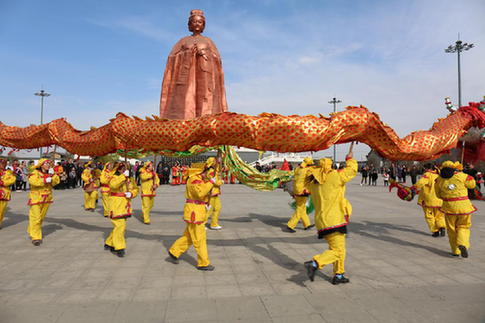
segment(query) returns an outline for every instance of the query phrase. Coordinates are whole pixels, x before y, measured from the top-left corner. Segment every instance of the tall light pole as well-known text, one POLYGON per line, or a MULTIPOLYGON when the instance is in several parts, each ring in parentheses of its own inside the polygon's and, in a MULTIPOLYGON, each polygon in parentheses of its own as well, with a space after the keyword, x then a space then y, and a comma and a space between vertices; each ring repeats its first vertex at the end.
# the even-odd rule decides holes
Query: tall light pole
MULTIPOLYGON (((333 104, 334 110, 334 114, 336 111, 336 104, 343 102, 334 98, 330 101, 328 101, 328 103, 333 104)), ((336 144, 334 144, 333 147, 333 162, 336 163, 336 144)))
MULTIPOLYGON (((43 105, 44 97, 48 97, 51 95, 47 93, 42 88, 40 92, 41 93, 34 93, 34 95, 39 96, 41 96, 41 121, 40 123, 42 126, 43 122, 43 105)), ((42 152, 43 150, 41 146, 40 151, 40 158, 42 158, 42 152)))
POLYGON ((458 61, 458 107, 462 107, 461 100, 461 78, 460 59, 460 54, 462 51, 466 51, 474 47, 474 45, 472 44, 464 43, 463 45, 462 41, 458 39, 455 46, 450 45, 449 47, 445 49, 446 54, 447 53, 457 53, 458 61))

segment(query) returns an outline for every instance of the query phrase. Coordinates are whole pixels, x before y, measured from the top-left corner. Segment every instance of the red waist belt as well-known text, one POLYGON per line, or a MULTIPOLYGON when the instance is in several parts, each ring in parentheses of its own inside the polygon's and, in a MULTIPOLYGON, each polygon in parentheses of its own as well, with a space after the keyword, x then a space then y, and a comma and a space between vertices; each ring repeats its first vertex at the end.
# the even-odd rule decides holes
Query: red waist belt
POLYGON ((200 205, 204 205, 208 203, 203 201, 191 199, 187 199, 186 202, 187 203, 200 205))
POLYGON ((102 184, 101 187, 105 187, 109 188, 109 185, 107 184, 102 184))
POLYGON ((454 201, 467 200, 469 199, 468 196, 463 196, 465 197, 450 198, 448 199, 444 198, 441 200, 446 201, 454 201))
POLYGON ((111 193, 111 196, 126 197, 125 193, 111 193))

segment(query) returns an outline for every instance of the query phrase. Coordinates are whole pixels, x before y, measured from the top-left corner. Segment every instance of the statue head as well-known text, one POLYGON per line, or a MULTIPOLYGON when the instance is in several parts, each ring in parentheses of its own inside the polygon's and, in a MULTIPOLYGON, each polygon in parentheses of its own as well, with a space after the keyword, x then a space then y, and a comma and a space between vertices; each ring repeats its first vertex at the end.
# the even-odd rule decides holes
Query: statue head
POLYGON ((203 15, 203 11, 201 10, 195 9, 191 11, 189 19, 188 24, 189 31, 202 33, 204 31, 205 27, 205 18, 203 15))

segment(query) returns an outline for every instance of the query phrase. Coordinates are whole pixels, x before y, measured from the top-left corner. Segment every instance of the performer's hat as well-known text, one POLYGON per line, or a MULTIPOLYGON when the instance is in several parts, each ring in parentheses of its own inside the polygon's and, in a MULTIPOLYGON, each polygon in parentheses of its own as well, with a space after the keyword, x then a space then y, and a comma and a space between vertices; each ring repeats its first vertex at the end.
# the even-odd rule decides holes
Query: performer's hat
POLYGON ((454 164, 454 168, 461 171, 463 170, 463 166, 460 162, 456 161, 454 164))
POLYGON ((302 164, 302 167, 304 167, 308 165, 314 165, 314 163, 313 159, 309 157, 305 157, 302 164))
POLYGON ((116 173, 117 170, 124 167, 125 166, 126 166, 125 162, 120 162, 118 163, 117 163, 114 167, 112 171, 114 173, 116 173))
POLYGON ((458 170, 463 170, 463 165, 461 165, 461 163, 457 161, 455 162, 449 161, 445 161, 441 166, 441 168, 452 168, 458 170))
POLYGON ((40 168, 44 163, 50 163, 50 160, 45 158, 40 159, 37 164, 38 165, 33 166, 36 168, 40 168))
POLYGON ((312 173, 313 177, 320 183, 322 184, 325 182, 327 174, 332 170, 333 161, 331 159, 327 158, 323 158, 319 160, 318 167, 313 170, 312 173))
POLYGON ((153 163, 152 161, 148 161, 146 162, 145 162, 144 166, 140 169, 142 170, 146 170, 146 169, 150 164, 154 164, 153 163))
POLYGON ((209 157, 206 161, 204 167, 205 169, 213 167, 215 160, 215 158, 213 157, 209 157))

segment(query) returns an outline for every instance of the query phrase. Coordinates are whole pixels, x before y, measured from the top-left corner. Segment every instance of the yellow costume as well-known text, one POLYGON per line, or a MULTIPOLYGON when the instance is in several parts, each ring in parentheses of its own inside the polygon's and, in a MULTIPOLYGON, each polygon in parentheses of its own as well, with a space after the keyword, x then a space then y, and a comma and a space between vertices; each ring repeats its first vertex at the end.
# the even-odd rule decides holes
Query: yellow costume
POLYGON ((344 266, 346 253, 345 244, 345 238, 347 231, 346 227, 352 212, 352 207, 345 197, 345 184, 355 177, 358 169, 358 165, 355 159, 347 159, 345 168, 337 170, 332 170, 332 160, 324 158, 319 161, 319 166, 312 171, 314 181, 310 184, 308 184, 315 208, 315 222, 318 232, 318 239, 325 238, 329 245, 329 250, 319 255, 314 256, 312 261, 305 263, 310 279, 313 280, 314 273, 316 268, 321 269, 326 265, 333 263, 333 269, 334 277, 332 283, 336 284, 349 282, 349 280, 343 276, 345 270, 344 266), (313 273, 313 277, 309 274, 313 273))
POLYGON ((100 183, 99 179, 101 176, 101 172, 98 168, 92 169, 88 168, 92 164, 91 160, 89 163, 85 165, 85 169, 82 174, 81 177, 84 182, 84 188, 90 185, 93 185, 94 191, 90 192, 85 191, 85 210, 90 210, 94 212, 95 206, 98 199, 98 188, 100 187, 100 183))
POLYGON ((112 172, 108 169, 109 163, 107 163, 104 167, 101 173, 100 180, 101 186, 101 190, 100 188, 103 204, 104 212, 104 216, 107 217, 110 215, 110 191, 109 182, 112 176, 112 172))
POLYGON ((154 171, 148 171, 147 168, 150 165, 154 165, 150 162, 148 162, 140 169, 141 189, 142 215, 143 220, 145 224, 150 224, 150 212, 153 207, 156 194, 156 188, 158 188, 160 183, 160 179, 154 171))
POLYGON ((188 177, 185 194, 186 198, 186 203, 184 207, 184 215, 183 219, 186 223, 186 228, 183 234, 172 246, 169 251, 169 255, 175 260, 193 244, 198 256, 198 269, 207 270, 212 270, 208 256, 206 238, 206 232, 204 224, 206 213, 206 206, 209 201, 208 196, 216 181, 215 177, 209 181, 203 178, 202 174, 203 170, 192 168, 188 170, 188 177))
POLYGON ((218 166, 217 171, 213 169, 209 172, 209 177, 216 179, 215 183, 209 194, 210 195, 209 202, 210 208, 206 211, 206 215, 204 223, 204 227, 207 222, 212 213, 212 215, 210 228, 214 230, 218 230, 222 229, 218 222, 220 212, 222 208, 220 198, 221 191, 220 186, 224 185, 220 178, 219 173, 220 166, 218 166))
POLYGON ((49 174, 44 172, 40 169, 44 163, 49 163, 49 159, 40 159, 34 171, 29 176, 30 189, 28 205, 30 206, 28 232, 31 237, 34 244, 42 241, 42 237, 41 226, 51 203, 53 204, 52 187, 60 183, 59 175, 55 174, 51 177, 49 174))
MULTIPOLYGON (((118 175, 114 174, 109 182, 110 188, 111 202, 110 213, 110 217, 114 228, 110 235, 106 240, 105 245, 113 248, 117 251, 123 251, 121 255, 124 255, 124 250, 126 247, 125 237, 126 223, 126 219, 132 215, 132 205, 131 200, 137 196, 139 192, 138 186, 136 184, 136 180, 132 177, 127 177, 123 174, 118 175), (125 192, 131 192, 131 197, 127 198, 125 192)), ((113 169, 113 173, 115 173, 116 169, 113 169)))
POLYGON ((14 175, 12 171, 7 169, 8 170, 0 170, 0 229, 6 210, 7 204, 11 197, 11 193, 10 186, 15 184, 16 180, 16 176, 14 175))
POLYGON ((315 167, 311 165, 315 164, 312 159, 308 157, 306 157, 299 167, 294 170, 293 189, 293 194, 295 201, 296 205, 296 209, 291 219, 288 221, 287 226, 288 231, 293 232, 300 219, 302 220, 303 226, 305 230, 314 226, 310 224, 310 220, 306 211, 306 205, 307 197, 311 194, 305 187, 305 183, 315 167))
POLYGON ((438 177, 437 173, 434 171, 429 171, 424 173, 422 177, 414 186, 420 191, 418 199, 418 204, 422 207, 427 223, 432 234, 436 237, 441 231, 441 235, 444 236, 444 229, 445 225, 444 216, 440 209, 442 205, 443 201, 436 196, 435 187, 435 182, 438 177))
POLYGON ((470 246, 469 240, 470 236, 471 218, 471 214, 477 210, 472 204, 469 199, 467 189, 475 188, 476 184, 474 178, 462 172, 457 172, 459 165, 448 161, 443 163, 440 175, 436 181, 435 188, 437 197, 443 199, 443 203, 441 210, 445 215, 446 226, 448 233, 449 241, 452 253, 456 256, 461 254, 463 258, 468 258, 468 250, 470 246))

